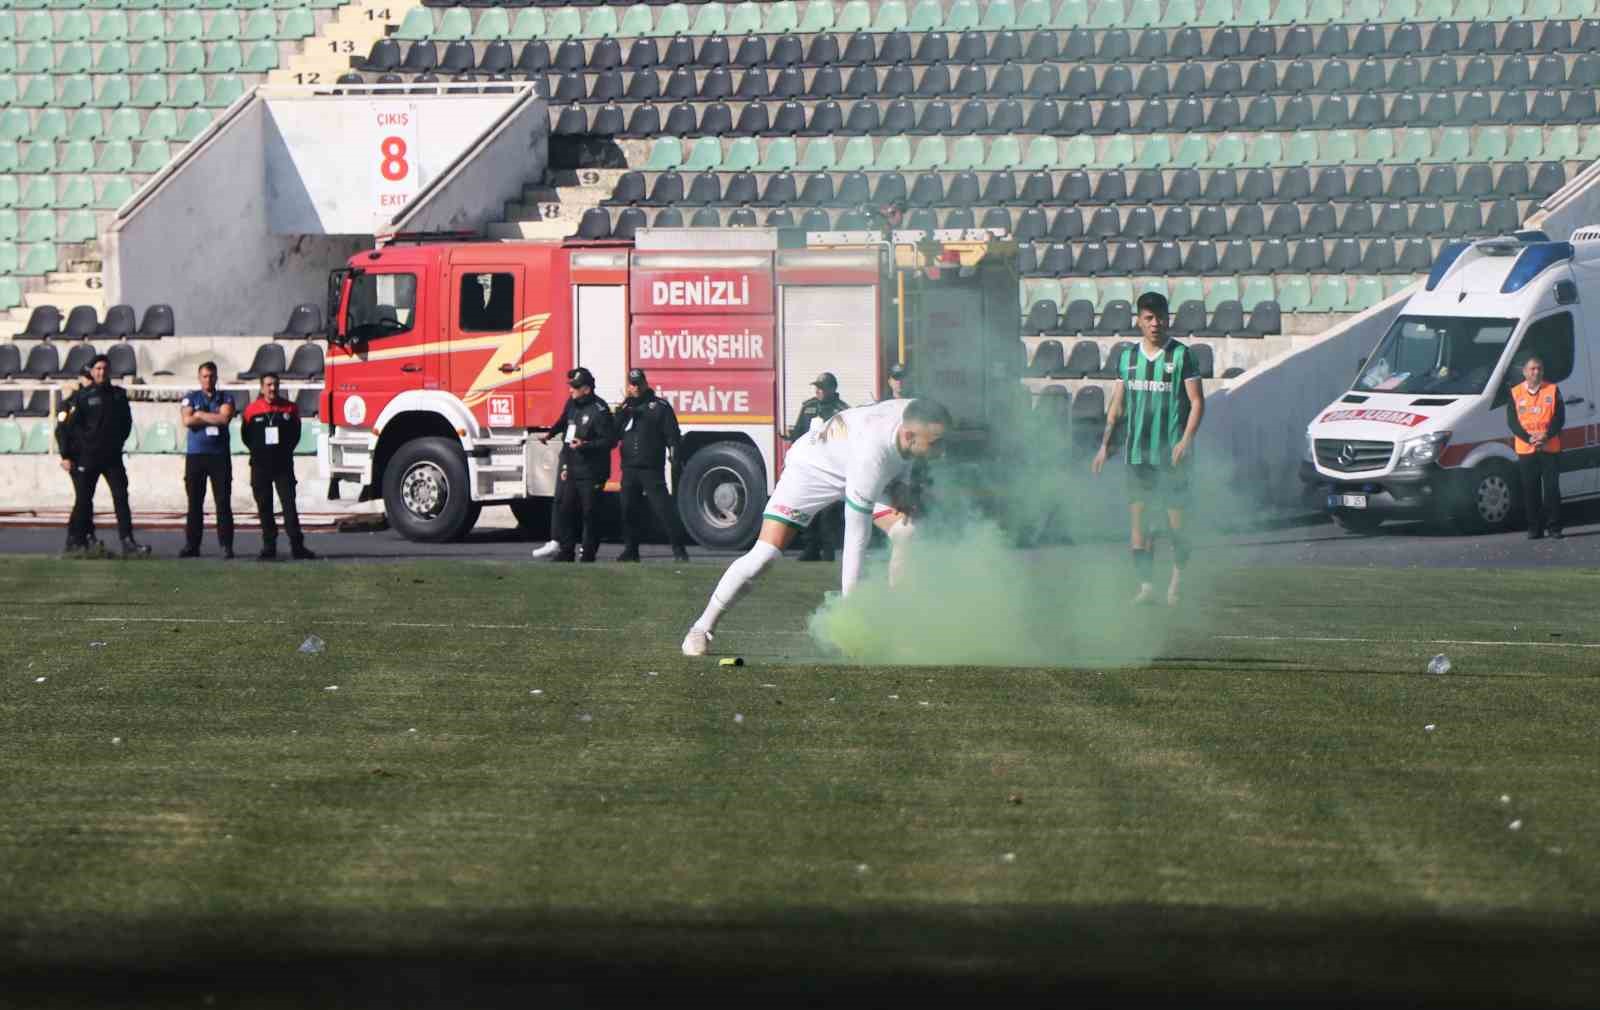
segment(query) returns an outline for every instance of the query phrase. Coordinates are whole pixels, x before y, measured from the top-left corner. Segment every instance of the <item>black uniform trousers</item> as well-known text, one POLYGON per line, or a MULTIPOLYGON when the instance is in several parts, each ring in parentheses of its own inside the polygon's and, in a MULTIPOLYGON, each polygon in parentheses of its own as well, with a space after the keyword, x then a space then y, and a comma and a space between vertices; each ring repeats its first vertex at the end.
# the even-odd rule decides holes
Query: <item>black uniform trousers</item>
POLYGON ((647 523, 647 515, 643 503, 648 502, 662 528, 667 531, 674 550, 685 547, 685 535, 661 469, 624 467, 622 471, 621 490, 621 515, 624 528, 625 550, 636 552, 647 523))
POLYGON ((1560 530, 1559 453, 1533 452, 1518 455, 1519 474, 1524 493, 1525 511, 1529 529, 1533 531, 1560 530))
POLYGON ((576 545, 581 532, 584 561, 592 561, 596 558, 600 539, 596 507, 605 485, 605 478, 573 477, 564 466, 558 478, 554 502, 554 534, 560 549, 557 559, 570 559, 574 557, 576 545))
POLYGON ((812 522, 801 534, 800 539, 806 556, 815 556, 821 553, 831 553, 841 545, 844 522, 844 506, 842 502, 822 509, 814 518, 812 522))
POLYGON ((120 538, 132 538, 133 531, 128 491, 128 480, 123 460, 119 457, 104 460, 80 459, 74 463, 72 474, 75 490, 75 499, 68 526, 68 538, 75 543, 85 543, 93 531, 94 497, 97 486, 103 476, 110 489, 120 538))
POLYGON ((185 473, 185 486, 187 494, 187 511, 185 527, 186 547, 191 550, 199 549, 203 533, 203 511, 208 481, 210 486, 217 517, 218 542, 225 548, 231 549, 233 544, 233 515, 231 505, 231 457, 225 453, 194 453, 186 456, 185 473))
POLYGON ((283 523, 292 547, 298 548, 303 545, 303 535, 298 519, 296 500, 296 481, 292 465, 278 467, 251 462, 251 487, 258 511, 264 548, 274 548, 278 531, 274 511, 274 490, 283 513, 283 523))

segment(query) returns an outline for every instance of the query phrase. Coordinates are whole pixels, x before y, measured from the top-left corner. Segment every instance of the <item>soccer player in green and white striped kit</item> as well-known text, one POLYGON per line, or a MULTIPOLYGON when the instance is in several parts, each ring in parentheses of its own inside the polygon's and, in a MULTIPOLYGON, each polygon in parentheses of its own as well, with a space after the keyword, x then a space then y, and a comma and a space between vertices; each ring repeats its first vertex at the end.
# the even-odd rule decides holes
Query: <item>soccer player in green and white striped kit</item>
POLYGON ((1179 603, 1181 574, 1191 554, 1183 529, 1183 512, 1187 496, 1193 443, 1204 413, 1204 397, 1197 363, 1187 345, 1168 338, 1169 312, 1167 299, 1157 292, 1146 292, 1137 300, 1137 323, 1143 338, 1138 345, 1125 350, 1116 366, 1120 380, 1111 395, 1102 444, 1091 465, 1095 474, 1102 472, 1121 422, 1127 421, 1126 457, 1129 485, 1132 560, 1139 587, 1134 604, 1153 603, 1153 542, 1144 522, 1146 506, 1165 506, 1174 556, 1167 598, 1169 606, 1179 603))

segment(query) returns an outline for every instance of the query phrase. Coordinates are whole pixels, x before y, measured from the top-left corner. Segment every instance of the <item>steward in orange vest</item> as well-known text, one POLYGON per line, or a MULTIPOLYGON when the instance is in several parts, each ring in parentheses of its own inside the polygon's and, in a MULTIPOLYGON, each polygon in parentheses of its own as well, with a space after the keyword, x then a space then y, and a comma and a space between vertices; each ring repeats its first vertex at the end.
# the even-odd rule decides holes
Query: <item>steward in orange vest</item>
POLYGON ((1547 531, 1554 539, 1562 536, 1560 525, 1559 456, 1561 448, 1560 436, 1565 420, 1564 406, 1559 388, 1555 384, 1542 382, 1543 361, 1532 356, 1524 365, 1523 373, 1526 381, 1513 386, 1507 409, 1508 426, 1512 434, 1524 493, 1529 539, 1541 539, 1547 531))

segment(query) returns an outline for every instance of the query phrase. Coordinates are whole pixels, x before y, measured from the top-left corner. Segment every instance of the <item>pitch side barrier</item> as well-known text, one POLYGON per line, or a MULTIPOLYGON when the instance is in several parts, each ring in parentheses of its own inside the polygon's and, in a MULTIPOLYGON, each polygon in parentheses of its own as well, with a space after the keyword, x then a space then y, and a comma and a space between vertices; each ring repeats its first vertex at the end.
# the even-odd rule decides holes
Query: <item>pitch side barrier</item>
POLYGON ((443 83, 435 85, 296 86, 263 84, 239 99, 120 208, 105 237, 106 289, 111 302, 170 303, 187 331, 229 336, 275 332, 291 305, 324 300, 327 274, 405 220, 481 230, 528 181, 543 176, 548 132, 546 108, 532 83, 507 83, 486 94, 481 85, 443 83))

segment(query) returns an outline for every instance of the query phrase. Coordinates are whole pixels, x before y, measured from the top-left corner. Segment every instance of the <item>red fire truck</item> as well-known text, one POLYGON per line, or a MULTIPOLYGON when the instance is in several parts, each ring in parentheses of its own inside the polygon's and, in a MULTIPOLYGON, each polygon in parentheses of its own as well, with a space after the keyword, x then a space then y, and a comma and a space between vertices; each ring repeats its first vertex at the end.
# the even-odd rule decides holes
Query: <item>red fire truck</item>
POLYGON ((613 406, 621 401, 626 370, 643 367, 657 393, 676 409, 685 435, 674 462, 679 510, 690 536, 705 546, 738 547, 751 542, 782 461, 787 427, 820 371, 834 372, 846 401, 858 405, 882 396, 885 371, 898 359, 908 361, 915 390, 947 402, 965 435, 982 435, 1002 398, 1019 389, 1018 285, 1011 245, 986 233, 898 234, 674 229, 642 231, 634 241, 502 242, 439 236, 400 236, 334 270, 329 283, 330 346, 321 411, 328 428, 319 457, 332 499, 353 483, 363 500, 382 497, 389 525, 413 541, 459 539, 471 529, 485 504, 506 504, 538 537, 546 534, 560 441, 529 437, 554 423, 567 396, 566 372, 580 363, 596 375, 599 394, 613 406))

